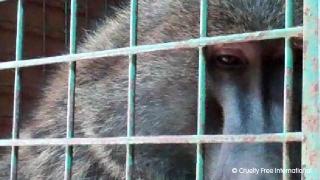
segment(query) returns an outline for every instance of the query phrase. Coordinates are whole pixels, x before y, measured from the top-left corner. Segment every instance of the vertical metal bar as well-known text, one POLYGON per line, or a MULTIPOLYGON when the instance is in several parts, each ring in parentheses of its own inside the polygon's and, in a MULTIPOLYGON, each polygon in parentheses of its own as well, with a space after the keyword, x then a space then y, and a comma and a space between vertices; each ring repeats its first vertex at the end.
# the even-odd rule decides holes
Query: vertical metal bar
MULTIPOLYGON (((134 131, 135 111, 135 101, 136 79, 136 60, 137 56, 135 55, 130 55, 129 58, 129 69, 128 90, 128 102, 127 123, 127 136, 129 137, 134 135, 134 131)), ((130 47, 136 46, 137 44, 137 17, 138 5, 137 0, 131 0, 130 21, 130 47)), ((126 180, 128 180, 132 179, 133 160, 134 156, 134 148, 132 145, 128 144, 126 146, 126 180)))
POLYGON ((46 8, 46 0, 43 0, 42 5, 42 28, 43 26, 42 31, 42 56, 46 56, 46 39, 47 27, 47 23, 46 8))
POLYGON ((310 180, 320 180, 320 127, 319 119, 319 97, 320 99, 319 90, 319 17, 318 0, 304 0, 304 7, 303 20, 304 24, 303 29, 304 42, 303 63, 303 87, 302 118, 302 131, 304 134, 305 138, 302 144, 302 167, 308 170, 307 172, 303 174, 303 179, 310 180))
POLYGON ((69 47, 69 34, 68 36, 69 28, 69 16, 70 18, 69 13, 69 0, 65 0, 64 3, 64 28, 65 38, 64 36, 65 49, 68 49, 69 47))
MULTIPOLYGON (((285 58, 284 85, 284 106, 283 113, 284 111, 283 118, 283 133, 286 133, 290 131, 290 127, 292 115, 292 103, 293 81, 293 56, 292 45, 290 41, 290 38, 286 37, 285 40, 285 58)), ((285 28, 289 28, 293 26, 294 20, 294 14, 293 12, 294 8, 294 4, 293 0, 286 0, 285 19, 285 28)), ((283 169, 289 169, 290 167, 289 150, 289 146, 287 142, 285 142, 284 144, 283 142, 282 164, 283 169)), ((282 171, 284 172, 282 175, 283 180, 289 180, 290 178, 290 174, 288 173, 284 173, 287 171, 282 171)))
POLYGON ((89 11, 88 4, 88 0, 85 0, 84 4, 85 3, 84 7, 85 5, 84 9, 85 7, 85 24, 87 29, 89 26, 89 11))
MULTIPOLYGON (((66 138, 73 138, 74 136, 74 114, 75 96, 76 74, 76 64, 75 62, 71 62, 70 64, 69 62, 69 74, 68 89, 67 120, 67 127, 66 138)), ((76 28, 77 22, 77 0, 71 0, 70 26, 70 42, 69 53, 71 54, 75 54, 76 52, 76 40, 77 26, 76 28)), ((67 180, 71 179, 72 175, 72 171, 73 151, 73 147, 71 146, 66 146, 65 167, 65 172, 64 179, 67 180)))
MULTIPOLYGON (((205 113, 206 107, 206 64, 204 51, 204 47, 199 47, 199 62, 198 83, 198 103, 197 124, 197 135, 203 135, 205 130, 205 121, 206 111, 205 113)), ((208 8, 208 1, 206 0, 201 0, 200 3, 200 37, 206 37, 207 35, 207 30, 208 8)), ((204 178, 204 156, 203 145, 199 143, 197 143, 196 170, 196 180, 203 180, 204 178)))
POLYGON ((104 0, 104 14, 106 14, 108 9, 108 2, 107 1, 109 0, 104 0))
MULTIPOLYGON (((15 68, 14 94, 13 112, 12 133, 12 139, 18 139, 19 137, 19 122, 21 118, 21 88, 22 90, 21 83, 21 73, 19 68, 15 68)), ((23 22, 24 14, 24 0, 18 0, 17 3, 17 15, 16 36, 16 49, 15 53, 16 57, 16 61, 18 61, 22 60, 23 56, 23 32, 24 20, 23 22)), ((11 160, 10 179, 12 180, 16 180, 17 178, 18 155, 18 147, 16 146, 12 146, 11 155, 11 160)))
MULTIPOLYGON (((46 9, 46 0, 43 0, 42 3, 42 56, 45 57, 47 53, 46 41, 47 31, 47 17, 46 12, 47 14, 46 9)), ((45 73, 46 69, 46 65, 43 65, 42 68, 43 73, 45 73)))

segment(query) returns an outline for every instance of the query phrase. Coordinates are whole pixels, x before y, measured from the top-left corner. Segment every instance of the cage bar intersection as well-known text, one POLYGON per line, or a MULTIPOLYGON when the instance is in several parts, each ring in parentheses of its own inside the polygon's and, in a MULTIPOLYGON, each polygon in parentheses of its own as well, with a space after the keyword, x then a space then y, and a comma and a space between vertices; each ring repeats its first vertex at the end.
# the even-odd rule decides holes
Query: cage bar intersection
MULTIPOLYGON (((71 0, 69 49, 70 54, 66 55, 33 59, 23 61, 23 36, 24 0, 18 0, 17 8, 16 61, 0 62, 0 70, 9 69, 15 69, 12 139, 0 139, 0 146, 6 146, 11 147, 11 161, 10 180, 17 180, 18 158, 18 146, 38 146, 42 145, 65 146, 65 168, 64 179, 69 180, 72 176, 72 160, 73 154, 72 145, 106 145, 117 144, 126 145, 126 180, 131 179, 134 158, 133 153, 135 144, 193 144, 197 145, 196 158, 196 180, 204 180, 204 159, 203 144, 210 143, 264 143, 279 142, 283 143, 283 168, 289 168, 287 142, 302 142, 302 168, 308 169, 308 173, 303 174, 302 178, 308 180, 320 180, 320 134, 319 111, 320 99, 319 88, 320 80, 319 73, 320 69, 319 62, 320 55, 319 51, 320 37, 319 32, 320 24, 320 3, 316 0, 304 0, 303 15, 303 26, 293 27, 293 0, 286 0, 285 21, 285 28, 272 30, 212 37, 207 37, 208 0, 200 0, 200 31, 199 38, 175 42, 147 45, 137 45, 137 38, 138 4, 137 0, 131 0, 130 23, 130 46, 128 47, 87 53, 76 53, 77 0, 71 0), (205 123, 205 83, 206 79, 205 74, 206 66, 203 48, 207 45, 272 39, 285 38, 285 63, 284 86, 284 102, 283 133, 279 133, 252 135, 204 135, 205 123), (199 48, 198 100, 197 135, 147 136, 135 136, 134 131, 135 103, 135 90, 137 54, 165 50, 180 49, 183 48, 199 48), (128 88, 127 137, 83 138, 74 138, 73 133, 75 80, 76 76, 76 61, 96 59, 102 57, 111 57, 115 56, 129 56, 128 88), (20 67, 26 67, 69 62, 68 103, 66 128, 67 132, 66 138, 42 139, 19 139, 19 130, 21 95, 21 82, 20 67), (292 75, 290 71, 293 65, 292 47, 290 41, 291 37, 303 37, 304 46, 303 51, 302 128, 302 132, 289 132, 289 127, 291 116, 289 110, 293 103, 289 93, 292 88, 292 75)), ((283 173, 283 179, 291 179, 287 173, 283 173)))

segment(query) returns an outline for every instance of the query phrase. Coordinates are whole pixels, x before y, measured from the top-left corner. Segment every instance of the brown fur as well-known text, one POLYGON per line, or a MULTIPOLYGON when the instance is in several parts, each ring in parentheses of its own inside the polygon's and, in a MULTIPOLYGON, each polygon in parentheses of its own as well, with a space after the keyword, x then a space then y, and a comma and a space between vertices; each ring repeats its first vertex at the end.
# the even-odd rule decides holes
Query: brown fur
MULTIPOLYGON (((177 50, 139 54, 137 64, 136 135, 154 135, 195 134, 197 97, 197 62, 198 56, 197 49, 181 49, 177 50)), ((94 60, 82 61, 77 63, 76 111, 75 118, 75 137, 98 137, 121 136, 126 135, 126 125, 128 60, 127 56, 94 60)), ((199 0, 139 0, 139 16, 138 25, 139 37, 139 45, 182 40, 199 37, 199 0)), ((283 1, 229 0, 210 0, 209 23, 209 35, 237 33, 283 27, 283 1)), ((68 68, 62 64, 59 69, 51 75, 43 89, 42 99, 37 104, 33 112, 28 115, 21 129, 21 138, 42 138, 65 137, 66 120, 68 68)), ((194 160, 195 148, 191 145, 164 145, 150 146, 145 145, 136 147, 135 164, 135 179, 194 179, 194 160)), ((74 156, 73 179, 87 178, 92 179, 124 179, 124 168, 125 146, 76 146, 74 156)), ((21 179, 62 179, 64 168, 64 147, 31 147, 20 149, 19 175, 21 179)), ((128 46, 129 38, 129 8, 119 13, 113 20, 108 19, 94 31, 90 33, 79 47, 79 52, 96 51, 128 46)), ((1 169, 9 169, 9 164, 4 164, 1 169)), ((8 161, 9 156, 3 156, 8 161)))

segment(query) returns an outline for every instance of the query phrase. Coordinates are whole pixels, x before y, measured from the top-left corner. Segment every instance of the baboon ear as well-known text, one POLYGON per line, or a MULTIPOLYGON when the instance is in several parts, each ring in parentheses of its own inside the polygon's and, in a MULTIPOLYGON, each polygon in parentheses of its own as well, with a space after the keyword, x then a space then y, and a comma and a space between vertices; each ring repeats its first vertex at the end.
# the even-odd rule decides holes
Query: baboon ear
POLYGON ((301 37, 294 37, 290 40, 292 40, 293 49, 300 50, 304 49, 303 48, 303 38, 301 37))

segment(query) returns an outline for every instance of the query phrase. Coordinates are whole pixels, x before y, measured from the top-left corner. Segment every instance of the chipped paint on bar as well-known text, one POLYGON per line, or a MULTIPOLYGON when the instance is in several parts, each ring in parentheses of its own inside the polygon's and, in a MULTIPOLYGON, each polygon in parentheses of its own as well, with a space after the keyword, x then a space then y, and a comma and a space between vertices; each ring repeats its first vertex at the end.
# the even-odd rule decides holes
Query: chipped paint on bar
POLYGON ((304 39, 303 46, 303 90, 302 94, 303 98, 302 107, 302 131, 306 139, 302 143, 302 168, 308 169, 308 173, 303 173, 303 179, 308 180, 320 180, 320 134, 319 111, 319 87, 319 51, 318 47, 319 43, 319 21, 318 0, 304 0, 304 16, 303 20, 304 24, 303 35, 304 39))
POLYGON ((300 142, 304 140, 304 135, 300 132, 289 132, 285 134, 281 133, 260 134, 258 135, 254 134, 246 135, 171 135, 149 136, 116 137, 96 138, 69 138, 71 139, 63 138, 34 139, 0 139, 0 146, 42 146, 46 145, 50 146, 67 145, 111 145, 142 144, 189 144, 206 143, 204 144, 213 143, 272 143, 276 142, 280 143, 287 142, 300 142))
MULTIPOLYGON (((285 40, 285 50, 284 83, 283 111, 283 133, 286 133, 290 131, 292 115, 292 105, 293 79, 293 52, 292 48, 291 39, 290 37, 286 37, 285 40)), ((294 24, 294 4, 293 0, 286 0, 285 21, 285 28, 289 28, 293 26, 294 24)), ((290 164, 289 151, 290 151, 288 143, 284 142, 282 146, 283 146, 282 151, 283 149, 282 156, 282 168, 284 169, 288 169, 290 168, 290 164)), ((292 174, 288 173, 282 173, 282 179, 285 180, 289 180, 291 176, 290 175, 292 174)))

